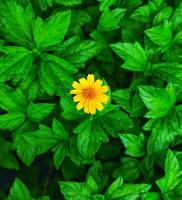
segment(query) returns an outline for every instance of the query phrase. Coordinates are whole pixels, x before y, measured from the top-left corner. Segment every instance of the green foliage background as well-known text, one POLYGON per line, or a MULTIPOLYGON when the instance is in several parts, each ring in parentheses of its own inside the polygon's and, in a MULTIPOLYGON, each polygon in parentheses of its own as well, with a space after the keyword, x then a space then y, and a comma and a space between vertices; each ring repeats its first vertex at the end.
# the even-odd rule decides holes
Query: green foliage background
POLYGON ((58 0, 0 0, 0 166, 0 200, 117 200, 182 200, 182 70, 182 4, 180 0, 58 0), (103 79, 110 87, 110 102, 105 107, 104 111, 92 116, 86 115, 81 111, 77 111, 69 93, 73 81, 85 76, 92 72, 95 77, 103 79))

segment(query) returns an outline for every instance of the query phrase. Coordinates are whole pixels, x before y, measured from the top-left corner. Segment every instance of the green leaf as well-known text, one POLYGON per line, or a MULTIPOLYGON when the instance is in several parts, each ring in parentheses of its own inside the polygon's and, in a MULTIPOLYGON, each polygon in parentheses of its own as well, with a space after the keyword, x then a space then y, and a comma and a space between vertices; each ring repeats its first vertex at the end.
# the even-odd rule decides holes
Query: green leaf
POLYGON ((142 200, 160 200, 160 194, 156 192, 149 192, 142 195, 142 200))
POLYGON ((36 198, 36 199, 31 197, 30 193, 27 187, 20 179, 16 178, 14 181, 14 182, 10 190, 10 194, 8 196, 7 200, 16 200, 14 199, 19 200, 37 200, 35 199, 40 200, 49 200, 49 197, 43 196, 45 197, 36 198))
POLYGON ((181 24, 182 24, 181 13, 182 4, 180 2, 179 4, 176 8, 171 19, 173 28, 175 30, 180 30, 181 24))
POLYGON ((37 200, 50 200, 50 198, 46 196, 44 197, 37 198, 37 200))
POLYGON ((76 106, 74 102, 72 100, 70 95, 69 97, 67 97, 61 98, 60 103, 61 107, 63 111, 62 113, 62 117, 67 120, 78 120, 83 118, 84 116, 85 118, 85 114, 81 111, 77 111, 76 108, 76 106))
POLYGON ((4 53, 3 54, 0 58, 0 81, 3 82, 8 81, 16 76, 16 78, 21 80, 27 76, 31 69, 32 68, 33 56, 32 52, 22 47, 8 46, 4 47, 0 47, 0 52, 4 53))
POLYGON ((175 102, 175 95, 173 92, 172 94, 167 91, 167 89, 157 88, 155 88, 151 86, 140 86, 139 89, 141 98, 149 110, 145 116, 148 118, 159 118, 164 116, 168 114, 171 108, 175 102))
POLYGON ((13 132, 14 139, 13 142, 13 146, 16 150, 16 152, 18 156, 21 160, 26 166, 30 166, 34 159, 35 159, 36 155, 36 149, 32 146, 27 143, 23 136, 26 131, 31 131, 33 128, 32 123, 28 122, 30 121, 25 121, 20 127, 13 132))
POLYGON ((97 194, 93 196, 93 200, 105 200, 105 199, 104 195, 98 194, 97 194))
POLYGON ((153 24, 155 24, 156 25, 161 23, 162 22, 167 21, 170 17, 172 15, 173 11, 172 7, 171 7, 167 6, 169 7, 165 7, 154 17, 153 24))
POLYGON ((108 10, 107 9, 116 2, 116 0, 99 0, 100 2, 100 7, 99 5, 100 11, 108 10))
POLYGON ((24 183, 20 180, 17 178, 16 178, 10 190, 10 193, 7 199, 8 200, 14 200, 12 199, 20 200, 24 199, 25 200, 33 200, 33 198, 32 198, 28 189, 24 183))
POLYGON ((55 105, 56 104, 42 103, 34 103, 33 105, 33 103, 29 105, 27 109, 27 113, 29 118, 34 121, 37 122, 39 122, 46 118, 52 111, 54 109, 55 105))
POLYGON ((98 26, 98 30, 102 32, 115 30, 119 28, 120 26, 120 21, 123 17, 126 11, 126 9, 118 8, 115 9, 110 11, 109 9, 105 10, 101 16, 99 22, 98 26))
POLYGON ((55 147, 53 151, 54 151, 54 163, 56 167, 57 171, 59 169, 63 161, 67 155, 68 153, 68 149, 66 145, 67 144, 61 143, 59 144, 55 147))
POLYGON ((141 98, 139 94, 137 92, 135 93, 134 93, 131 100, 131 105, 132 103, 131 107, 130 116, 132 117, 136 117, 143 116, 143 115, 145 112, 145 107, 144 103, 143 103, 141 98))
POLYGON ((163 193, 165 193, 174 189, 178 184, 182 183, 181 177, 182 179, 182 174, 179 163, 177 159, 177 158, 173 152, 169 150, 167 154, 167 156, 165 162, 165 176, 158 180, 156 182, 158 186, 162 192, 163 193))
POLYGON ((66 6, 73 6, 77 5, 82 4, 82 0, 68 0, 70 1, 64 0, 53 0, 54 3, 59 4, 66 6))
POLYGON ((89 40, 81 40, 83 41, 79 41, 72 44, 67 47, 60 52, 62 54, 62 58, 66 59, 66 60, 72 64, 77 66, 78 67, 83 67, 86 61, 97 55, 100 52, 101 48, 100 44, 96 42, 89 40))
POLYGON ((80 200, 80 199, 85 200, 89 200, 93 199, 90 197, 92 197, 91 192, 85 183, 71 182, 68 181, 66 182, 63 181, 59 183, 61 191, 65 199, 66 200, 80 200))
POLYGON ((70 11, 66 11, 64 12, 59 12, 51 16, 51 17, 44 21, 40 18, 38 17, 35 22, 34 24, 33 31, 34 40, 36 44, 37 48, 43 49, 41 48, 47 48, 54 45, 61 43, 65 36, 68 30, 70 23, 71 13, 70 11))
POLYGON ((147 63, 147 57, 146 53, 142 47, 138 42, 133 43, 135 44, 129 43, 119 43, 111 45, 111 47, 115 53, 123 59, 125 63, 122 66, 122 67, 131 71, 144 71, 146 67, 147 63))
POLYGON ((102 130, 97 122, 93 120, 89 119, 80 124, 74 131, 78 136, 77 140, 78 146, 79 151, 82 156, 87 159, 93 157, 98 150, 101 144, 101 138, 102 130))
POLYGON ((141 194, 145 193, 149 191, 151 187, 151 185, 147 184, 125 184, 113 192, 110 199, 114 199, 129 200, 129 199, 136 200, 141 196, 141 194))
POLYGON ((31 145, 24 139, 23 134, 19 137, 21 137, 21 139, 19 139, 18 144, 17 143, 16 148, 17 154, 22 161, 26 166, 30 166, 36 157, 36 148, 35 150, 34 146, 31 145))
POLYGON ((44 54, 42 57, 41 67, 40 70, 39 74, 40 84, 41 86, 44 90, 46 92, 50 95, 52 96, 53 94, 62 95, 65 93, 67 94, 69 93, 68 88, 70 89, 70 86, 73 81, 71 74, 75 73, 77 71, 75 67, 71 64, 65 60, 56 56, 48 54, 44 54))
POLYGON ((120 138, 126 149, 125 153, 128 155, 135 157, 141 157, 145 154, 144 143, 144 139, 145 139, 143 134, 141 134, 138 136, 131 134, 120 134, 120 138))
POLYGON ((175 44, 180 44, 181 46, 182 42, 182 31, 178 32, 175 36, 174 41, 175 44))
POLYGON ((26 141, 28 144, 36 149, 36 154, 39 155, 43 154, 53 147, 59 142, 60 142, 59 138, 57 138, 49 127, 43 125, 39 125, 39 129, 35 131, 25 133, 23 136, 26 141))
POLYGON ((112 99, 117 103, 115 104, 119 105, 128 112, 130 112, 131 108, 130 101, 131 95, 129 90, 128 89, 125 89, 121 90, 117 90, 112 93, 112 99))
POLYGON ((149 154, 156 153, 154 152, 159 152, 169 147, 169 144, 173 142, 176 136, 180 135, 182 129, 181 124, 182 120, 181 111, 182 110, 181 106, 177 106, 174 110, 170 112, 167 116, 160 119, 158 119, 152 123, 152 128, 151 126, 152 132, 152 133, 148 141, 147 149, 149 154))
POLYGON ((105 194, 106 198, 108 198, 108 200, 117 189, 122 187, 123 183, 123 178, 121 177, 119 177, 110 185, 105 194))
POLYGON ((54 134, 62 140, 67 140, 68 138, 68 134, 65 130, 62 124, 56 119, 54 119, 53 122, 52 127, 54 134))
POLYGON ((156 76, 161 78, 169 82, 171 82, 180 86, 182 85, 181 82, 182 84, 182 65, 178 63, 157 63, 152 66, 153 70, 153 72, 156 76))
POLYGON ((98 193, 98 188, 96 180, 92 177, 94 176, 89 175, 87 178, 86 182, 87 186, 90 190, 91 191, 93 192, 91 193, 98 193))
POLYGON ((99 120, 101 124, 101 125, 106 132, 110 135, 114 137, 118 137, 118 133, 125 130, 128 130, 133 127, 133 123, 129 116, 125 113, 121 111, 118 110, 118 107, 112 106, 108 106, 112 110, 107 111, 105 107, 106 112, 105 110, 106 113, 103 112, 102 115, 99 120))
POLYGON ((12 147, 12 143, 9 142, 5 140, 0 138, 0 144, 1 148, 0 155, 0 166, 1 166, 8 169, 17 169, 15 170, 19 169, 19 164, 18 162, 12 153, 13 148, 12 147))
POLYGON ((25 119, 25 115, 22 113, 9 113, 1 115, 0 116, 0 129, 5 130, 10 130, 15 129, 23 123, 25 119))
POLYGON ((48 7, 53 5, 53 0, 37 0, 39 1, 39 5, 40 5, 42 11, 46 11, 48 7))
POLYGON ((0 84, 0 97, 1 95, 0 102, 0 108, 2 108, 4 110, 11 112, 23 112, 25 110, 26 104, 26 100, 24 95, 21 90, 17 88, 18 89, 13 90, 12 88, 7 85, 3 84, 0 84))
POLYGON ((161 25, 154 27, 151 28, 146 30, 145 33, 153 43, 163 47, 163 46, 167 46, 167 47, 171 44, 172 38, 172 31, 171 27, 169 23, 164 23, 164 25, 161 25))
POLYGON ((3 25, 1 28, 1 29, 8 41, 18 44, 18 45, 27 47, 31 45, 32 41, 31 27, 32 17, 33 15, 34 17, 34 13, 29 13, 26 11, 33 12, 33 10, 31 9, 25 9, 16 3, 16 1, 11 0, 9 1, 5 1, 7 2, 3 5, 1 5, 0 18, 1 24, 3 25))
POLYGON ((121 160, 121 165, 120 163, 119 168, 116 169, 113 174, 113 177, 116 178, 120 176, 122 176, 125 181, 133 183, 131 182, 133 182, 137 179, 140 173, 139 168, 139 161, 137 159, 129 157, 122 157, 121 160))
POLYGON ((150 22, 152 18, 152 16, 157 10, 158 9, 154 3, 155 2, 150 1, 147 5, 144 5, 139 7, 135 10, 131 16, 131 18, 145 23, 150 22))

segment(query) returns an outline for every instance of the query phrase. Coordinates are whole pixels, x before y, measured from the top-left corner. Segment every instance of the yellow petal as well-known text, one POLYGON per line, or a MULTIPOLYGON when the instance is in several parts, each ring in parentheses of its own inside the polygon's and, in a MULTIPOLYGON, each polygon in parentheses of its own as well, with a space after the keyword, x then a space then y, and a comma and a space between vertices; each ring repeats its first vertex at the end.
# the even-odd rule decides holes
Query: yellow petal
POLYGON ((102 104, 103 103, 98 102, 96 105, 96 109, 99 109, 97 110, 102 111, 104 108, 102 104))
POLYGON ((84 112, 88 114, 89 114, 88 101, 86 101, 84 107, 84 112))
POLYGON ((71 90, 70 93, 71 94, 81 94, 82 92, 82 90, 81 90, 73 89, 75 90, 71 90))
POLYGON ((89 110, 90 114, 95 114, 96 112, 96 108, 94 103, 95 102, 91 100, 90 102, 89 100, 89 110))
POLYGON ((103 81, 99 79, 95 81, 94 86, 94 87, 98 87, 102 85, 103 83, 103 81))
POLYGON ((76 107, 78 111, 79 110, 80 110, 84 107, 85 99, 82 99, 77 105, 76 107))
POLYGON ((81 83, 82 88, 86 88, 90 85, 88 85, 88 81, 84 78, 80 78, 82 79, 79 79, 80 85, 81 83))
POLYGON ((78 94, 76 95, 75 95, 73 99, 75 101, 73 102, 77 102, 80 101, 84 98, 82 94, 78 94))
POLYGON ((100 93, 104 93, 108 91, 109 89, 109 87, 107 86, 102 86, 98 89, 100 93))
POLYGON ((75 81, 74 81, 72 85, 72 87, 76 89, 81 90, 82 88, 81 84, 75 81))
POLYGON ((102 94, 98 95, 97 99, 98 98, 100 102, 105 103, 107 103, 109 99, 109 97, 108 96, 104 94, 102 94))
POLYGON ((88 74, 87 79, 90 87, 91 86, 94 84, 94 75, 92 74, 88 74))

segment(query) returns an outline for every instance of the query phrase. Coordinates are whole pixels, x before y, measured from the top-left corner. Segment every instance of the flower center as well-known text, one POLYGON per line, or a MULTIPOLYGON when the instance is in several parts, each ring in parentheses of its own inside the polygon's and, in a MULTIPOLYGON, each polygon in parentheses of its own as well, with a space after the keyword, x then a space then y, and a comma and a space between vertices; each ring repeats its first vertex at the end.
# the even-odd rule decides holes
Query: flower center
POLYGON ((94 89, 90 87, 83 90, 83 96, 88 99, 93 99, 95 97, 96 93, 94 89))

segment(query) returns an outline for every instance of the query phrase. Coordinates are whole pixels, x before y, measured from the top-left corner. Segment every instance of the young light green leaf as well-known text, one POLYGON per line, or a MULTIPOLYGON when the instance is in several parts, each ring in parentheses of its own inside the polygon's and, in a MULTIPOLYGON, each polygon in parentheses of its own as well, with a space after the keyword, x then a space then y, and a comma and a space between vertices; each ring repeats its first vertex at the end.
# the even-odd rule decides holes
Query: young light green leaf
POLYGON ((111 47, 116 54, 122 58, 125 62, 122 66, 122 67, 131 71, 145 71, 145 70, 147 63, 147 55, 145 51, 142 47, 138 42, 133 43, 135 44, 129 43, 122 43, 112 44, 111 47))

